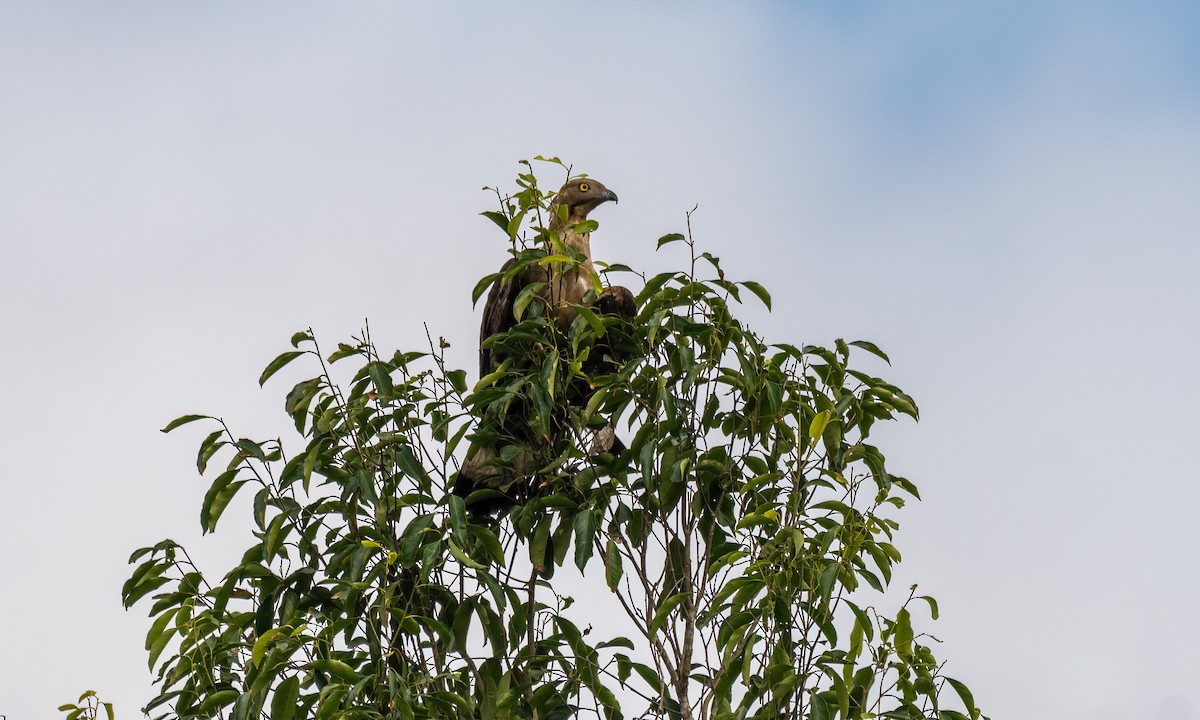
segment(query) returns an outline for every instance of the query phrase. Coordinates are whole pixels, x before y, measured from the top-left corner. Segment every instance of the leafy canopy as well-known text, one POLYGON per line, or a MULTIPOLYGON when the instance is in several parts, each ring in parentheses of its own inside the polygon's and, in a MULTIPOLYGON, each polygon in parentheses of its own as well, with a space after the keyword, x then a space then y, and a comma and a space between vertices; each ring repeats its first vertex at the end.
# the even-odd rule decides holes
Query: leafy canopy
MULTIPOLYGON (((199 513, 203 530, 213 533, 239 493, 250 495, 249 517, 222 531, 254 530, 241 561, 223 572, 204 573, 172 539, 133 553, 136 568, 122 591, 126 606, 148 601, 153 620, 145 645, 161 693, 146 707, 151 716, 177 718, 454 718, 562 720, 566 718, 980 718, 967 686, 947 676, 912 615, 920 608, 938 616, 934 598, 915 595, 891 614, 876 607, 901 556, 893 542, 899 510, 917 485, 889 471, 882 451, 868 441, 875 423, 919 414, 913 398, 852 362, 863 356, 888 357, 872 343, 835 341, 829 348, 766 342, 734 316, 741 300, 772 301, 762 285, 727 279, 718 259, 694 244, 689 233, 663 236, 657 246, 682 258, 683 269, 646 278, 621 265, 602 266, 601 274, 637 282, 638 317, 630 323, 583 308, 568 333, 558 331, 537 291, 518 298, 516 326, 488 343, 507 360, 472 387, 465 371, 446 367, 444 339, 421 351, 383 352, 367 332, 327 353, 311 331, 299 332, 261 375, 262 384, 288 365, 301 364, 313 375, 294 384, 283 403, 302 443, 242 438, 221 418, 186 414, 163 431, 195 422, 211 427, 200 443, 196 467, 212 479, 199 513), (523 456, 533 497, 497 518, 475 514, 448 490, 470 445, 495 449, 501 465, 523 456), (620 456, 591 450, 590 438, 612 421, 628 447, 620 456), (570 593, 607 598, 608 617, 587 616, 570 593), (551 582, 568 559, 583 580, 551 582)), ((547 229, 551 198, 526 162, 513 193, 497 192, 499 209, 484 214, 499 226, 516 260, 509 279, 533 264, 580 262, 547 229)), ((475 289, 477 299, 497 276, 488 276, 475 289)))

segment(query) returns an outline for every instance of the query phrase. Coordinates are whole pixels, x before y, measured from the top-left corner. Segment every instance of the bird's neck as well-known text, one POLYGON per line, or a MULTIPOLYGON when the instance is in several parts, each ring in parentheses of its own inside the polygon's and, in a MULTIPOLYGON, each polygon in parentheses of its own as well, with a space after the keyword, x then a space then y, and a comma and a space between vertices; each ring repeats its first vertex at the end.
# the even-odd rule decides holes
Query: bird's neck
POLYGON ((577 210, 569 214, 565 220, 561 219, 559 212, 560 205, 552 205, 550 208, 550 215, 549 230, 553 232, 564 232, 571 227, 587 220, 587 210, 577 210))
POLYGON ((579 233, 563 232, 560 236, 565 245, 584 257, 579 267, 587 273, 587 277, 595 276, 596 272, 592 260, 592 256, 590 248, 590 235, 587 233, 579 233))
POLYGON ((560 220, 556 211, 552 216, 549 228, 551 234, 561 238, 563 243, 577 252, 581 253, 586 259, 586 266, 591 272, 595 272, 592 266, 590 244, 590 233, 580 233, 574 232, 570 229, 587 219, 586 214, 581 215, 573 214, 564 221, 560 220))
POLYGON ((591 258, 590 243, 590 233, 577 233, 565 232, 560 235, 565 245, 569 247, 585 256, 590 263, 591 258))

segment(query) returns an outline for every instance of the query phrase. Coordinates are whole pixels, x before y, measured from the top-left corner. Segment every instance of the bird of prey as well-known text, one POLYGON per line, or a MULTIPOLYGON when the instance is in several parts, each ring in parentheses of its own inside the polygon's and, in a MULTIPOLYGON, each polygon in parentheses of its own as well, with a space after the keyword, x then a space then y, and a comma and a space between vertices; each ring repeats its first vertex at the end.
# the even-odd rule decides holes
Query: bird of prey
MULTIPOLYGON (((592 298, 587 294, 597 286, 597 274, 591 259, 590 232, 581 232, 578 227, 597 206, 609 201, 617 202, 617 195, 598 181, 588 178, 576 177, 568 180, 556 195, 550 207, 549 235, 580 256, 578 263, 535 264, 513 279, 505 281, 505 273, 517 262, 515 258, 508 260, 490 289, 483 313, 480 336, 480 378, 495 371, 502 360, 486 342, 495 335, 508 331, 517 324, 513 306, 524 288, 533 283, 542 283, 538 293, 557 328, 564 333, 568 331, 578 314, 573 306, 589 306, 603 314, 613 314, 628 320, 637 315, 633 293, 624 287, 610 286, 592 298)), ((465 499, 475 490, 490 489, 506 491, 507 497, 495 497, 472 504, 472 512, 492 514, 515 504, 514 496, 519 497, 528 493, 530 479, 517 470, 504 470, 496 466, 497 452, 493 448, 473 447, 454 484, 453 493, 465 499)), ((609 427, 599 433, 601 445, 592 450, 616 452, 621 446, 609 427)), ((592 366, 594 372, 604 353, 602 348, 594 348, 592 366)), ((517 468, 533 463, 530 457, 518 457, 512 464, 517 468)))

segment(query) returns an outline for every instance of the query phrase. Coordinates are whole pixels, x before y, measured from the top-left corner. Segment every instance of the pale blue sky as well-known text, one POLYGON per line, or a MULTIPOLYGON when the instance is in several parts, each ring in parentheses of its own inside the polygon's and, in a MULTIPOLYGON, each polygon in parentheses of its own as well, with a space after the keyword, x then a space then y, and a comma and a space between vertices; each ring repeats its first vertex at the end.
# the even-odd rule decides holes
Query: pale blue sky
POLYGON ((241 538, 199 539, 197 510, 206 485, 193 474, 195 436, 158 434, 164 421, 188 411, 221 413, 244 435, 284 433, 283 380, 260 392, 254 380, 294 330, 312 324, 328 344, 352 334, 367 315, 381 345, 421 345, 424 322, 452 341, 457 364, 471 368, 478 318, 469 305, 470 287, 503 259, 480 186, 509 182, 520 158, 556 153, 618 191, 622 202, 598 216, 597 256, 660 270, 653 243, 697 203, 694 230, 735 276, 762 281, 775 295, 775 313, 749 312, 771 340, 804 343, 868 337, 892 354, 891 375, 921 402, 922 423, 890 429, 881 440, 894 468, 921 484, 925 499, 902 515, 900 587, 915 581, 941 601, 943 653, 994 718, 1103 720, 1200 718, 1198 546, 1191 514, 1200 497, 1191 455, 1196 442, 1200 209, 1200 6, 1190 3, 544 3, 494 4, 114 2, 6 2, 0 30, 0 233, 8 271, 0 289, 0 371, 7 382, 0 422, 0 568, 0 712, 12 720, 52 717, 51 708, 94 686, 130 718, 151 693, 141 649, 145 610, 121 611, 118 594, 130 550, 172 535, 219 569, 241 538))

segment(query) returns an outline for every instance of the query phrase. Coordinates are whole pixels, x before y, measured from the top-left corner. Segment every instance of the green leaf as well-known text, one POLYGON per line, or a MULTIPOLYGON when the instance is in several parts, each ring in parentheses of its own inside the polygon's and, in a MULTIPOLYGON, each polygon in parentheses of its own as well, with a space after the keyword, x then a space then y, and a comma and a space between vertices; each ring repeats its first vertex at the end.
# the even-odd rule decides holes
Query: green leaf
POLYGON ((201 716, 211 716, 215 714, 217 710, 232 703, 238 698, 239 694, 238 690, 226 689, 211 694, 201 703, 197 709, 197 714, 201 716))
POLYGON ((555 396, 558 365, 560 358, 559 353, 555 350, 551 350, 547 355, 540 373, 540 378, 541 384, 546 390, 548 396, 552 401, 555 396))
POLYGON ((819 585, 821 592, 821 596, 827 600, 832 597, 833 591, 838 575, 839 565, 835 562, 831 562, 821 571, 819 579, 819 585))
POLYGON ((864 629, 860 619, 856 617, 852 627, 848 655, 851 660, 857 660, 861 652, 864 633, 864 629))
POLYGON ((810 442, 813 444, 821 437, 830 419, 831 414, 829 410, 824 410, 816 414, 810 424, 809 433, 810 442))
POLYGON ((281 628, 272 628, 261 635, 253 645, 251 659, 252 664, 257 667, 261 662, 266 653, 268 644, 281 632, 281 628))
POLYGON ((164 577, 156 577, 151 579, 145 580, 137 585, 132 591, 124 595, 123 600, 127 608, 130 607, 139 600, 170 581, 170 578, 164 577))
POLYGON ((207 464, 214 454, 222 448, 226 443, 220 441, 225 432, 223 428, 209 434, 201 444, 197 456, 197 469, 202 475, 206 470, 207 464))
POLYGON ((491 559, 499 565, 502 565, 505 561, 504 548, 492 529, 473 524, 469 526, 470 532, 488 553, 491 559))
POLYGON ((596 528, 595 517, 591 510, 585 509, 576 514, 574 520, 574 536, 575 548, 574 559, 577 566, 582 572, 593 553, 593 544, 596 528))
POLYGON ((808 716, 808 720, 833 720, 834 716, 833 712, 826 700, 821 695, 813 695, 810 699, 810 711, 808 716))
POLYGON ((487 566, 472 559, 458 546, 452 538, 447 538, 448 546, 453 557, 462 564, 473 569, 480 570, 485 570, 487 566))
POLYGON ((344 662, 334 659, 323 659, 314 661, 309 664, 310 668, 324 672, 345 682, 351 684, 357 683, 362 678, 354 669, 344 662))
POLYGON ((460 652, 466 652, 468 648, 469 631, 472 624, 474 602, 469 597, 467 600, 459 604, 454 613, 451 630, 455 645, 460 652))
POLYGON ((404 445, 397 450, 395 457, 397 464, 404 473, 409 477, 422 483, 423 484, 429 480, 428 473, 420 461, 416 456, 410 446, 404 445))
POLYGON ((527 307, 535 298, 540 298, 539 293, 546 283, 540 282, 534 282, 527 285, 521 290, 513 304, 513 313, 515 319, 520 320, 523 316, 527 307))
POLYGON ((906 659, 912 655, 912 645, 914 636, 909 612, 902 608, 897 614, 894 627, 893 638, 893 642, 898 654, 902 659, 906 659))
POLYGON ((575 308, 578 315, 584 319, 593 331, 596 337, 603 337, 606 331, 606 327, 600 317, 593 311, 585 306, 577 305, 575 308))
MULTIPOLYGON (((162 653, 171 640, 175 633, 175 628, 166 628, 155 638, 153 643, 147 648, 148 652, 147 666, 149 670, 153 671, 162 653)), ((168 613, 165 617, 172 617, 168 613)))
POLYGON ((473 308, 477 304, 478 300, 484 293, 488 291, 491 286, 498 281, 501 276, 501 273, 493 273, 482 278, 475 286, 472 291, 472 304, 473 308))
POLYGON ((972 693, 965 684, 957 680, 948 677, 944 679, 957 693, 972 718, 978 717, 979 711, 975 704, 972 693))
POLYGON ((614 694, 606 687, 598 682, 591 684, 591 688, 596 698, 603 706, 605 710, 605 716, 607 720, 614 720, 621 717, 619 710, 620 706, 614 694))
POLYGON ((455 495, 450 495, 447 499, 450 512, 451 527, 456 537, 463 538, 466 536, 468 523, 464 499, 455 495))
POLYGON ((507 233, 508 231, 509 218, 500 212, 490 211, 479 213, 490 220, 507 233))
POLYGON ((618 550, 614 537, 610 536, 607 540, 605 554, 605 573, 606 583, 611 590, 616 591, 623 574, 623 562, 622 557, 618 550))
MULTIPOLYGON (((151 579, 160 577, 171 565, 171 561, 161 561, 153 557, 138 566, 122 587, 122 596, 127 597, 144 582, 151 579)), ((129 607, 132 603, 126 599, 125 606, 129 607)))
POLYGON ((546 552, 551 530, 551 515, 545 514, 534 529, 532 541, 530 543, 530 560, 533 567, 540 572, 546 570, 546 552))
POLYGON ((362 345, 353 346, 343 343, 339 343, 337 349, 329 355, 328 360, 331 363, 337 362, 342 359, 358 355, 364 355, 366 351, 362 345))
POLYGON ((874 640, 874 625, 869 615, 857 605, 847 600, 845 601, 856 617, 857 624, 862 627, 864 633, 867 640, 874 640))
POLYGON ((271 720, 294 720, 297 714, 299 695, 299 677, 292 676, 282 681, 275 690, 271 705, 271 720))
POLYGON ((636 646, 632 640, 622 636, 618 636, 610 640, 599 643, 596 647, 596 649, 602 649, 614 647, 620 647, 628 649, 632 651, 636 650, 636 646))
POLYGON ((924 600, 930 606, 932 619, 936 621, 939 617, 939 611, 937 602, 932 596, 917 596, 917 599, 924 600))
POLYGON ((652 635, 662 626, 670 614, 689 594, 688 592, 680 592, 669 597, 660 604, 648 628, 648 633, 652 635))
POLYGON ((661 693, 663 689, 663 685, 662 680, 653 669, 643 663, 635 662, 631 662, 632 668, 642 679, 651 688, 656 692, 661 693))
POLYGON ((178 427, 198 420, 207 419, 215 419, 210 416, 195 414, 189 414, 177 418, 168 423, 160 432, 168 433, 178 427))
POLYGON ((321 689, 316 716, 316 720, 334 720, 335 716, 340 715, 341 705, 343 700, 349 689, 348 685, 340 684, 330 684, 321 689))
MULTIPOLYGON (((233 482, 227 481, 223 483, 218 480, 209 490, 203 502, 201 510, 201 524, 205 533, 215 532, 216 525, 220 517, 229 503, 240 489, 248 481, 244 480, 233 482)), ((221 478, 228 476, 232 479, 231 473, 237 473, 233 470, 222 474, 221 478)))
POLYGON ((878 346, 871 342, 863 340, 849 342, 848 345, 863 349, 881 358, 889 365, 891 366, 890 359, 885 352, 881 350, 878 346))
POLYGON ((394 395, 394 389, 388 366, 380 362, 372 362, 368 367, 368 372, 372 382, 378 393, 382 398, 389 399, 394 395))
POLYGON ((678 233, 670 233, 659 238, 657 242, 657 248, 660 248, 670 243, 685 240, 685 236, 678 233))
POLYGON ((510 238, 515 239, 519 232, 526 213, 526 209, 524 209, 508 219, 506 230, 510 238))
POLYGON ((763 303, 769 311, 772 309, 771 297, 767 290, 760 284, 754 281, 745 281, 738 284, 745 287, 755 294, 763 303))
POLYGON ((157 619, 155 620, 147 634, 144 646, 145 650, 149 650, 165 630, 167 623, 171 621, 175 616, 179 609, 176 607, 163 611, 157 619))
POLYGON ((266 463, 266 454, 262 448, 261 444, 252 440, 244 438, 238 440, 235 444, 245 458, 253 458, 266 463))
POLYGON ((282 353, 269 363, 260 375, 259 382, 260 388, 274 374, 298 357, 307 352, 295 350, 282 353))

